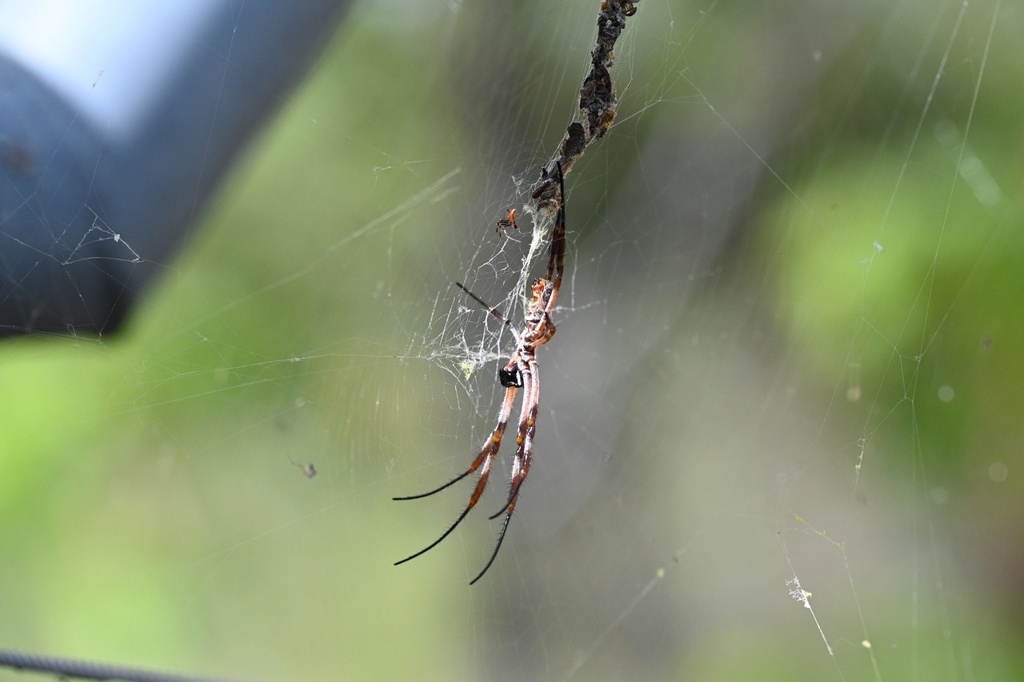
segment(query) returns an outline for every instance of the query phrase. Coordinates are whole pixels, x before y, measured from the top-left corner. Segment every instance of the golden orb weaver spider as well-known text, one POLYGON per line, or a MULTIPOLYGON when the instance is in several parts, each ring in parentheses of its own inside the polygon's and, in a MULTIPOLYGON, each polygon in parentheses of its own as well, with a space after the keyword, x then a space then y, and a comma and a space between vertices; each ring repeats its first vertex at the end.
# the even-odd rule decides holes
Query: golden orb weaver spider
POLYGON ((560 160, 556 165, 559 191, 557 212, 552 237, 546 277, 536 279, 531 286, 531 298, 526 309, 522 331, 517 330, 508 319, 460 283, 456 283, 467 295, 504 323, 516 339, 516 348, 509 361, 498 372, 499 381, 506 391, 498 416, 497 424, 469 468, 452 480, 426 493, 392 498, 397 501, 413 500, 428 497, 444 490, 479 470, 480 474, 467 506, 451 526, 435 541, 423 549, 395 563, 399 565, 418 557, 437 546, 453 532, 477 504, 485 490, 493 462, 499 450, 511 413, 518 390, 522 387, 524 394, 516 441, 517 445, 512 467, 508 498, 504 506, 488 519, 505 516, 497 542, 487 563, 470 583, 475 584, 488 570, 495 560, 503 542, 523 484, 528 475, 533 453, 533 445, 539 401, 539 371, 536 355, 536 349, 552 338, 556 330, 550 316, 557 300, 562 280, 566 237, 564 176, 560 160))

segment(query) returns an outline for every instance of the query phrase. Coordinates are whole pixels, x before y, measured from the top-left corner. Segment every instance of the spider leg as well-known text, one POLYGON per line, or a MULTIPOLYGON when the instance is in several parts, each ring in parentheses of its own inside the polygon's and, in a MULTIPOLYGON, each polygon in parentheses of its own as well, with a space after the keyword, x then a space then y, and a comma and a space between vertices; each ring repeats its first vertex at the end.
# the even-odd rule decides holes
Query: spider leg
POLYGON ((479 581, 489 569, 495 560, 500 549, 508 527, 511 516, 511 509, 506 516, 501 529, 497 543, 493 552, 487 563, 480 572, 469 584, 472 585, 479 581))
POLYGON ((517 446, 510 480, 509 495, 504 506, 488 518, 492 521, 507 512, 511 516, 510 508, 514 508, 522 485, 528 475, 533 452, 533 439, 536 428, 536 421, 539 405, 539 385, 538 366, 535 359, 531 359, 521 371, 524 378, 524 391, 523 408, 517 441, 517 446))
POLYGON ((543 325, 544 333, 536 339, 533 343, 534 348, 544 344, 553 337, 557 330, 549 315, 546 311, 544 314, 544 323, 543 325))
POLYGON ((564 266, 564 258, 566 242, 566 230, 564 176, 561 161, 557 164, 559 188, 559 206, 552 235, 552 239, 546 280, 553 282, 553 291, 547 310, 551 310, 557 298, 562 278, 564 266))
POLYGON ((512 324, 505 316, 500 313, 496 307, 489 306, 484 300, 475 294, 460 282, 455 282, 456 285, 491 314, 499 319, 507 326, 511 328, 512 324))
POLYGON ((500 447, 501 441, 506 428, 518 388, 514 386, 509 386, 498 417, 498 423, 476 458, 467 470, 452 480, 431 491, 417 495, 392 498, 397 501, 412 500, 430 496, 451 486, 479 469, 481 470, 480 477, 467 506, 453 524, 435 541, 423 549, 395 563, 396 566, 409 561, 425 553, 439 544, 461 523, 476 505, 486 487, 492 463, 500 447))
POLYGON ((519 333, 508 319, 498 311, 497 307, 491 307, 482 299, 471 291, 461 283, 455 281, 455 284, 474 300, 482 306, 492 315, 503 322, 503 323, 511 332, 517 343, 517 347, 522 345, 521 337, 519 333))
POLYGON ((428 497, 444 490, 460 481, 478 469, 492 447, 489 442, 474 461, 471 467, 453 479, 434 489, 428 492, 407 496, 393 497, 392 501, 403 501, 414 500, 428 497))
POLYGON ((489 569, 495 560, 501 547, 517 502, 521 487, 528 474, 531 462, 539 395, 539 379, 536 361, 531 357, 521 369, 524 383, 524 396, 519 431, 517 437, 517 447, 511 475, 509 498, 503 508, 489 518, 493 520, 505 512, 505 517, 493 552, 485 566, 469 584, 474 585, 489 569))

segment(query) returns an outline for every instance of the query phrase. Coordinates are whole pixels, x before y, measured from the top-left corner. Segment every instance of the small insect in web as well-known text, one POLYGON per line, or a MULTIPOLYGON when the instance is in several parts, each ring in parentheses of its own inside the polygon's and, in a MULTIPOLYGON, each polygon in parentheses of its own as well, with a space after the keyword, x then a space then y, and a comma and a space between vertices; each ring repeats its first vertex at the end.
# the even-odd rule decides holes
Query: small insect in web
POLYGON ((508 497, 503 507, 488 519, 495 519, 504 514, 504 520, 494 549, 485 566, 469 584, 474 584, 486 573, 495 560, 503 542, 523 484, 528 475, 533 453, 533 445, 539 401, 539 368, 535 351, 557 332, 550 315, 557 301, 563 274, 566 236, 564 178, 560 160, 556 165, 559 191, 557 212, 552 237, 546 277, 534 280, 521 331, 517 330, 507 318, 460 283, 456 283, 463 291, 492 315, 503 322, 515 338, 516 347, 508 362, 498 372, 499 383, 507 389, 499 411, 496 425, 469 468, 453 479, 437 488, 422 494, 392 498, 401 501, 426 498, 444 490, 479 470, 479 477, 468 504, 452 525, 435 541, 423 549, 395 563, 399 565, 418 557, 435 547, 451 534, 478 503, 486 487, 494 460, 499 450, 519 389, 524 391, 516 441, 517 447, 513 461, 508 497))
POLYGON ((504 230, 509 229, 517 229, 518 227, 516 220, 516 209, 509 208, 506 217, 499 219, 497 222, 496 232, 500 235, 504 236, 504 230))
POLYGON ((302 464, 293 460, 289 456, 289 461, 292 465, 301 470, 306 477, 310 479, 314 478, 318 473, 313 463, 308 463, 302 464))

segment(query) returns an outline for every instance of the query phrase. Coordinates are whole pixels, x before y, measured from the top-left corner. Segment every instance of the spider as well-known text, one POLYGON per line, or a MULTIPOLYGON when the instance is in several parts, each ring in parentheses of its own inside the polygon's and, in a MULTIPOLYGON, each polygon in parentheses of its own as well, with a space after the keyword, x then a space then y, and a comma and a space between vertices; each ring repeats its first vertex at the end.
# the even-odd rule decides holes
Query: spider
POLYGON ((517 229, 518 227, 516 220, 516 209, 510 207, 506 217, 502 218, 497 221, 496 231, 499 235, 504 236, 504 229, 517 229))
POLYGON ((505 515, 495 548, 485 566, 469 584, 475 584, 488 570, 495 560, 504 539, 522 487, 528 475, 531 462, 539 401, 539 369, 536 357, 536 349, 552 338, 556 330, 550 316, 558 296, 563 274, 565 243, 565 196, 562 166, 560 160, 556 165, 558 175, 559 201, 552 238, 546 277, 536 279, 531 286, 531 299, 526 309, 522 330, 517 330, 508 319, 460 283, 456 283, 467 295, 504 323, 515 338, 516 348, 509 361, 498 372, 499 383, 507 389, 499 411, 496 425, 469 468, 452 480, 426 493, 393 498, 399 501, 421 499, 442 491, 479 470, 479 477, 466 507, 452 525, 435 541, 423 549, 395 563, 399 565, 418 557, 435 547, 448 537, 478 503, 486 487, 493 462, 499 450, 514 404, 518 390, 522 387, 524 394, 516 439, 517 447, 514 457, 507 501, 490 519, 505 515))

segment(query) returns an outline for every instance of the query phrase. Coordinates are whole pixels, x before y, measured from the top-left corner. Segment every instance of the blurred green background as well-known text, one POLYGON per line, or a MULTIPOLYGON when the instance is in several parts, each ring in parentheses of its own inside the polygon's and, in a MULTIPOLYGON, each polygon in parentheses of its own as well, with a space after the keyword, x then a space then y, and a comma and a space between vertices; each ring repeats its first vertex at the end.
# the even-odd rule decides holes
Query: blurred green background
POLYGON ((503 241, 493 224, 511 206, 523 206, 538 167, 549 159, 574 113, 600 3, 359 3, 308 80, 240 164, 189 243, 117 338, 19 338, 0 346, 0 610, 0 641, 6 647, 253 680, 417 679, 994 680, 1024 678, 1021 413, 1024 372, 1022 188, 1022 9, 1018 3, 691 3, 642 0, 620 43, 613 75, 622 99, 617 123, 568 176, 569 252, 555 338, 538 353, 544 378, 534 467, 497 564, 477 586, 466 587, 492 550, 508 461, 498 464, 494 494, 445 543, 408 565, 390 566, 438 537, 469 498, 468 484, 429 500, 396 503, 390 497, 431 489, 466 467, 492 426, 502 391, 493 376, 512 339, 452 285, 457 280, 507 310, 529 241, 530 220, 503 241), (790 597, 797 577, 811 609, 790 597))

